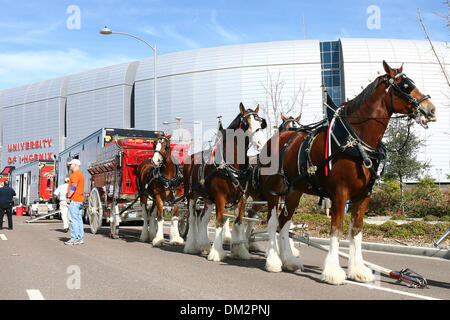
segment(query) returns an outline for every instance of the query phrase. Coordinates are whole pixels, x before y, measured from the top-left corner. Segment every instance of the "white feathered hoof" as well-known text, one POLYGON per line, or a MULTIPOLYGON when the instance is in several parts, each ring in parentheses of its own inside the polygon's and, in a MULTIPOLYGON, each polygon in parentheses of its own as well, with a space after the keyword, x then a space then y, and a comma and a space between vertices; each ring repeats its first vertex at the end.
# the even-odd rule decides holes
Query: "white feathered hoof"
POLYGON ((223 260, 226 256, 226 252, 222 249, 216 250, 218 249, 212 248, 211 249, 208 255, 208 260, 210 261, 219 262, 223 260))
POLYGON ((362 282, 372 282, 376 279, 371 269, 362 264, 360 264, 353 266, 349 266, 348 273, 348 278, 355 281, 362 282))
POLYGON ((150 230, 149 232, 148 241, 151 242, 155 239, 157 231, 156 233, 156 229, 152 230, 154 231, 150 230))
POLYGON ((278 255, 276 254, 269 254, 267 258, 266 259, 266 263, 265 267, 266 271, 271 272, 281 272, 282 270, 282 262, 278 255))
POLYGON ((184 239, 182 237, 178 236, 174 236, 174 237, 170 239, 169 244, 172 245, 180 245, 184 244, 184 239))
POLYGON ((299 258, 293 257, 284 263, 282 267, 283 269, 284 270, 293 272, 299 269, 304 272, 304 268, 299 258))
POLYGON ((232 241, 232 235, 230 231, 229 222, 229 218, 227 218, 224 224, 223 229, 222 243, 224 244, 231 245, 232 241))
POLYGON ((300 251, 296 248, 292 239, 288 239, 291 241, 289 241, 290 243, 292 254, 296 257, 300 257, 300 251))
POLYGON ((325 267, 321 275, 321 280, 327 283, 335 285, 339 285, 343 284, 346 278, 346 275, 343 269, 338 265, 330 265, 325 267))
POLYGON ((211 249, 211 245, 208 241, 208 243, 199 244, 198 248, 200 253, 202 254, 206 254, 206 255, 210 253, 211 249))
POLYGON ((230 257, 233 259, 237 259, 246 260, 250 259, 250 255, 247 249, 246 248, 244 243, 239 243, 241 244, 236 244, 232 245, 231 253, 230 257))
POLYGON ((164 237, 155 237, 152 242, 153 246, 161 246, 164 242, 164 237))
POLYGON ((150 240, 149 234, 148 231, 144 231, 141 233, 140 240, 140 241, 145 242, 149 242, 150 240))
POLYGON ((188 240, 185 245, 183 251, 184 253, 191 254, 197 254, 201 252, 196 246, 195 243, 189 242, 188 240))

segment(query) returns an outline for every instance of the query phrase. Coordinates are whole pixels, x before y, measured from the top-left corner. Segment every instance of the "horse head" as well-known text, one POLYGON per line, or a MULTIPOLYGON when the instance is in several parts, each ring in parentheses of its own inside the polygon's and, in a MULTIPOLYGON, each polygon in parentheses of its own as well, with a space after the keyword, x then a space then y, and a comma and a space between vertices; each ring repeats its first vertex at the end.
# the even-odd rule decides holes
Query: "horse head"
POLYGON ((280 131, 293 129, 297 129, 301 127, 300 120, 302 115, 301 114, 297 117, 295 118, 291 117, 293 116, 287 117, 282 114, 281 115, 282 121, 283 121, 281 125, 279 126, 278 130, 280 131))
POLYGON ((153 156, 151 160, 152 164, 156 167, 157 167, 161 166, 166 159, 170 156, 170 140, 172 136, 173 135, 165 135, 164 133, 160 133, 158 132, 157 134, 158 138, 156 142, 156 145, 153 156))
POLYGON ((258 115, 259 109, 259 103, 255 110, 245 108, 242 102, 240 104, 240 113, 238 116, 240 122, 239 127, 245 132, 250 134, 250 144, 256 147, 257 151, 261 151, 266 141, 266 137, 262 131, 268 126, 266 120, 258 115))
POLYGON ((422 94, 415 85, 414 81, 406 76, 403 72, 403 64, 400 68, 396 69, 391 68, 384 60, 383 62, 383 66, 386 73, 384 80, 387 84, 388 87, 386 91, 392 97, 387 100, 393 113, 406 114, 415 119, 417 123, 421 124, 423 127, 427 128, 427 123, 432 122, 437 120, 436 115, 436 109, 430 100, 430 96, 422 94))

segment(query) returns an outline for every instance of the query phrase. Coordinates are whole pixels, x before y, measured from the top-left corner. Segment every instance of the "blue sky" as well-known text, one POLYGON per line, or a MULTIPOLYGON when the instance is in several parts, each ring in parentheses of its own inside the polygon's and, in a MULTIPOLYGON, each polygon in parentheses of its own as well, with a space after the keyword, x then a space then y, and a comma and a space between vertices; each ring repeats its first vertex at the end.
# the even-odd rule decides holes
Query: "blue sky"
POLYGON ((343 37, 394 38, 424 40, 424 35, 417 18, 417 8, 421 9, 422 15, 432 39, 436 41, 449 41, 449 31, 444 20, 433 12, 447 13, 447 7, 442 0, 363 0, 319 1, 281 0, 275 1, 233 0, 173 1, 153 0, 141 1, 91 0, 18 1, 0 0, 0 90, 68 74, 80 72, 99 67, 152 56, 153 52, 142 43, 132 38, 118 35, 101 36, 98 31, 106 25, 114 30, 135 34, 158 46, 158 54, 201 48, 246 43, 303 39, 305 33, 306 39, 333 40, 343 37), (380 29, 369 29, 366 24, 371 15, 367 10, 372 4, 380 9, 380 29), (79 20, 74 19, 74 11, 70 10, 72 5, 80 9, 79 20), (67 26, 68 21, 81 23, 73 28, 67 26), (302 16, 305 20, 305 29, 303 29, 302 16))

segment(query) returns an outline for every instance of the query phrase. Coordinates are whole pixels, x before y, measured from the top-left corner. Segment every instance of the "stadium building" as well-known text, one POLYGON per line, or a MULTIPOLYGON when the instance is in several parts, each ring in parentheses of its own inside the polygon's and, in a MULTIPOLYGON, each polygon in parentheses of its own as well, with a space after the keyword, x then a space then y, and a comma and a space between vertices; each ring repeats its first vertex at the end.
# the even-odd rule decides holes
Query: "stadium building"
MULTIPOLYGON (((337 105, 353 98, 367 85, 384 72, 381 61, 386 60, 392 67, 398 67, 404 62, 404 72, 414 81, 421 92, 429 95, 438 112, 438 122, 430 123, 428 131, 415 124, 414 130, 426 142, 418 159, 430 161, 432 169, 427 173, 441 182, 448 183, 450 146, 449 142, 450 126, 449 103, 450 91, 440 67, 427 41, 388 39, 341 39, 334 41, 302 40, 234 45, 177 52, 158 56, 157 93, 157 116, 158 130, 172 131, 175 118, 181 118, 183 126, 193 126, 194 121, 199 122, 203 131, 217 127, 217 115, 223 116, 222 120, 225 126, 236 116, 240 102, 253 109, 259 103, 272 129, 277 123, 271 112, 271 99, 277 95, 280 108, 294 116, 302 112, 302 124, 320 121, 324 115, 322 83, 326 85, 328 91, 337 105)), ((19 167, 33 160, 48 159, 102 127, 147 129, 154 130, 153 81, 153 57, 48 80, 19 87, 0 91, 1 167, 11 165, 19 167)), ((445 62, 450 61, 450 52, 445 43, 435 42, 436 50, 445 62)), ((444 67, 449 70, 448 62, 444 67)))

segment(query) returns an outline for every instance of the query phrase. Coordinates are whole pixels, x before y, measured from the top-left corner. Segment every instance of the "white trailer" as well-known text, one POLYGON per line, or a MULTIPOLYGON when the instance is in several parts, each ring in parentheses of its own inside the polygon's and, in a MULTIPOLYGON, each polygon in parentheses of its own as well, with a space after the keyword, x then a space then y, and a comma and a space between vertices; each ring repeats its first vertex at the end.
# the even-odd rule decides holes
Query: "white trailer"
POLYGON ((55 212, 56 207, 52 200, 53 194, 53 189, 55 170, 54 171, 55 161, 34 161, 12 171, 10 185, 16 192, 17 198, 14 209, 17 207, 23 207, 23 211, 31 216, 44 215, 55 212))

